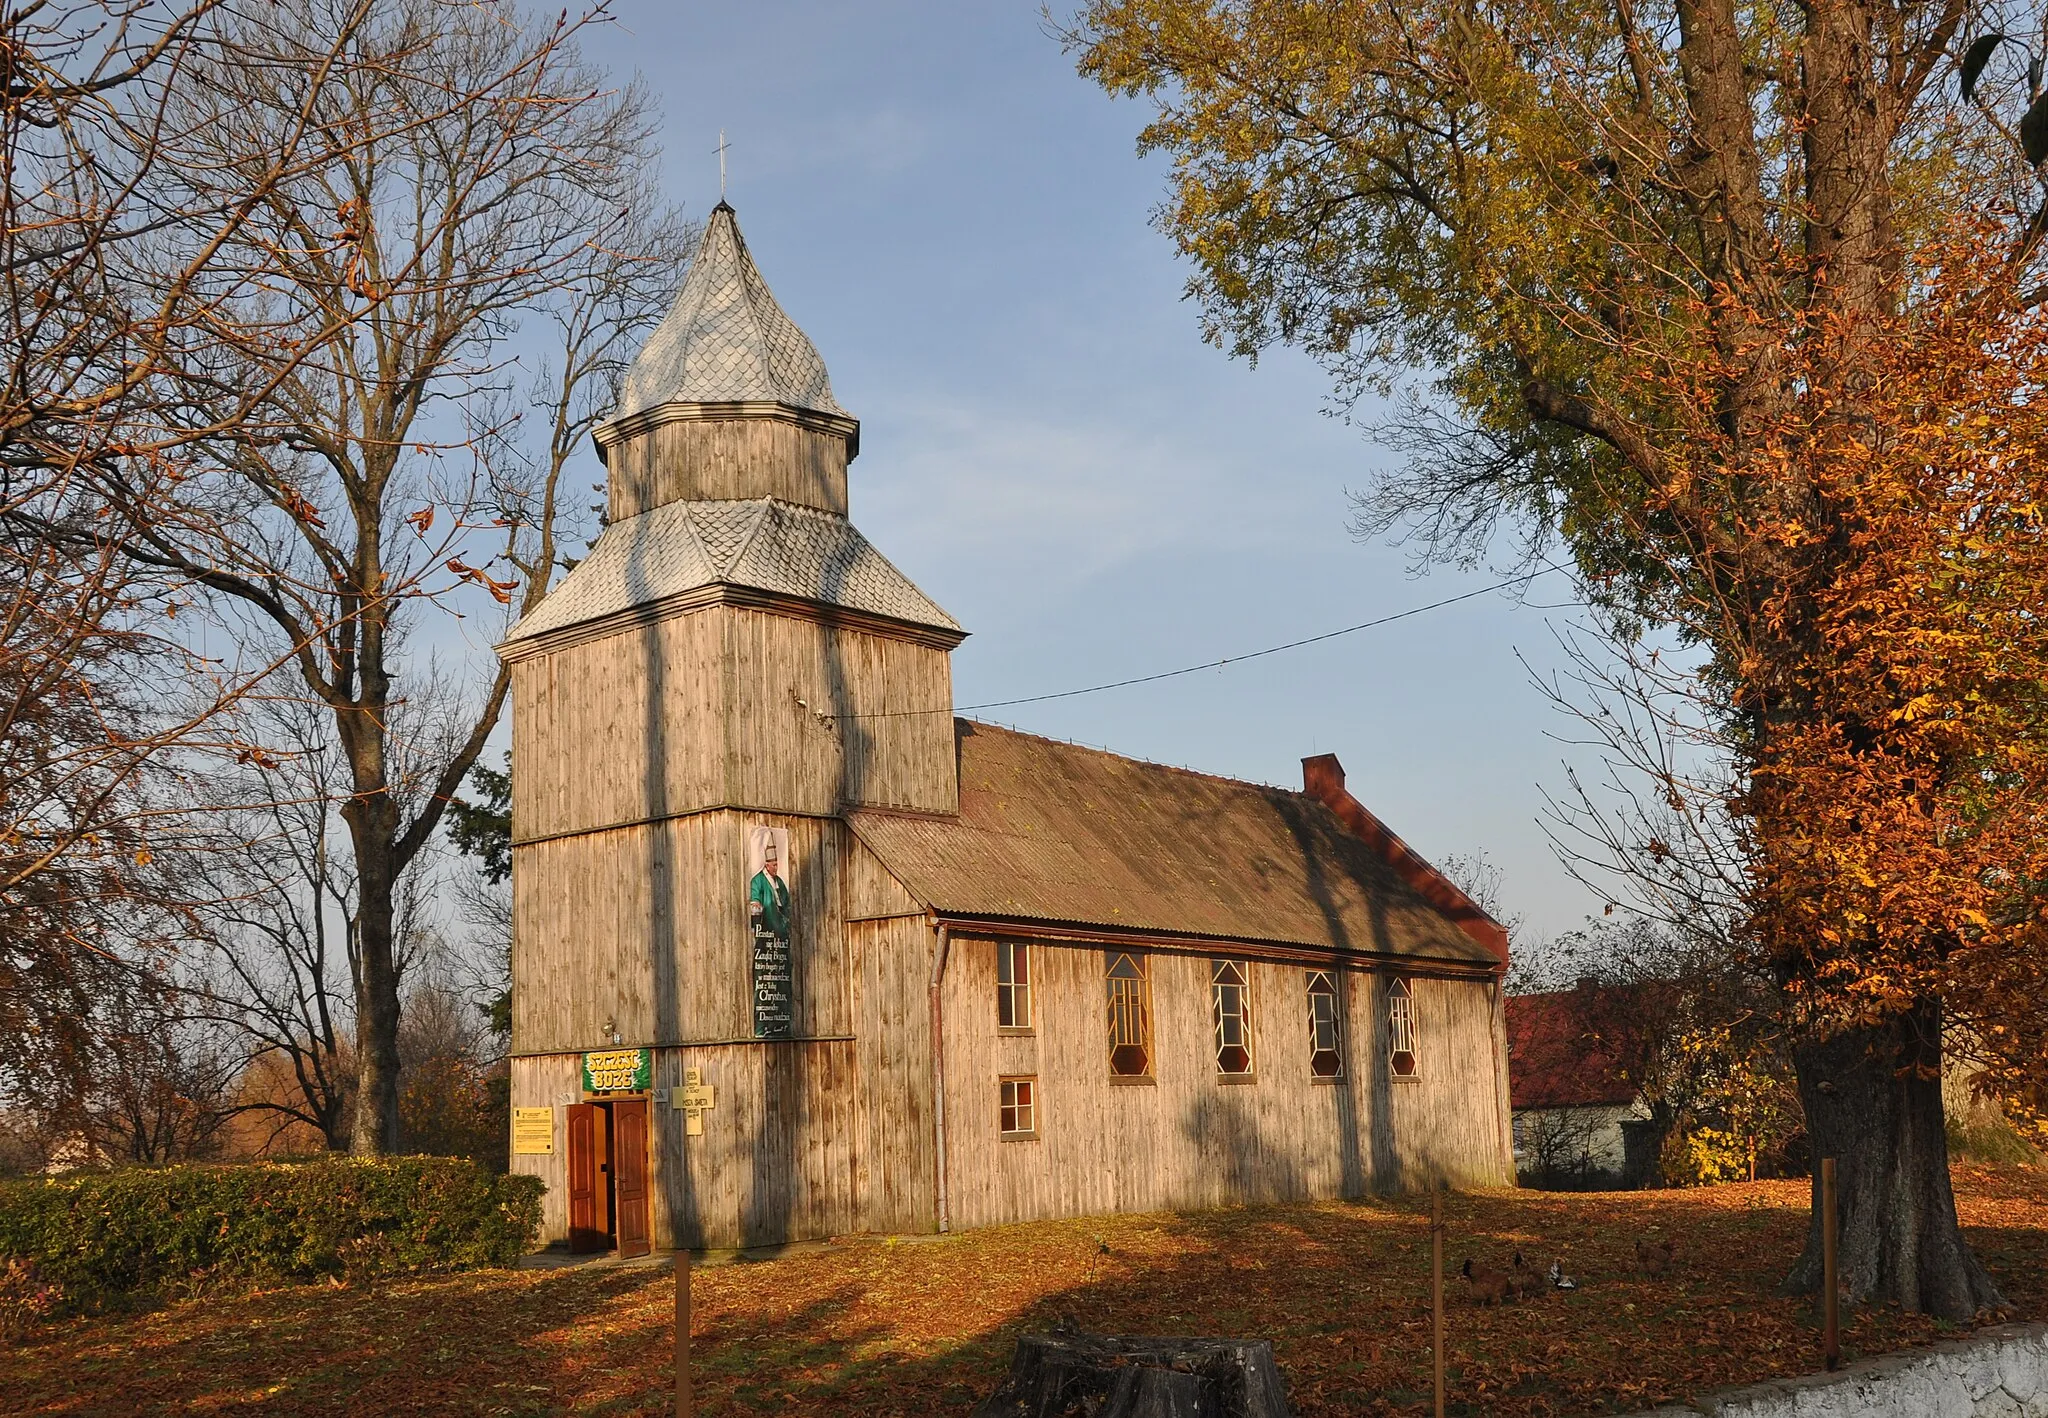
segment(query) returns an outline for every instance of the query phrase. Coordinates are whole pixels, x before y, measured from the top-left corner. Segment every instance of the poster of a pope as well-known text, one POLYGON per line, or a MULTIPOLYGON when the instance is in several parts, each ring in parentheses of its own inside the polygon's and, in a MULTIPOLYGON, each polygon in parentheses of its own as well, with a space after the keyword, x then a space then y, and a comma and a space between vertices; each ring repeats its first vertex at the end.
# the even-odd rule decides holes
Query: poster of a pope
POLYGON ((789 888, 782 874, 782 865, 787 849, 787 829, 755 826, 749 833, 749 864, 751 871, 749 890, 749 912, 751 924, 758 933, 786 939, 789 935, 789 888))
POLYGON ((748 914, 751 937, 751 978, 755 1037, 767 1039, 790 1038, 794 1027, 791 937, 791 891, 784 873, 788 863, 789 839, 787 829, 759 826, 748 831, 748 914))

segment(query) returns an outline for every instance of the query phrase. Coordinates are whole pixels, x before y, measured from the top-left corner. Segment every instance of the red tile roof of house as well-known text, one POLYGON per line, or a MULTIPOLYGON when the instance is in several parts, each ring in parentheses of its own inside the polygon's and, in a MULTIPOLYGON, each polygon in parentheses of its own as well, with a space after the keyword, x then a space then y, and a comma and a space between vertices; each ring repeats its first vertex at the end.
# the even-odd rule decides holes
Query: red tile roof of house
POLYGON ((1596 1015, 1625 1005, 1625 993, 1617 987, 1583 984, 1571 990, 1509 997, 1505 1005, 1512 1107, 1516 1109, 1616 1105, 1631 1103, 1639 1091, 1627 1079, 1628 1070, 1597 1028, 1596 1015))

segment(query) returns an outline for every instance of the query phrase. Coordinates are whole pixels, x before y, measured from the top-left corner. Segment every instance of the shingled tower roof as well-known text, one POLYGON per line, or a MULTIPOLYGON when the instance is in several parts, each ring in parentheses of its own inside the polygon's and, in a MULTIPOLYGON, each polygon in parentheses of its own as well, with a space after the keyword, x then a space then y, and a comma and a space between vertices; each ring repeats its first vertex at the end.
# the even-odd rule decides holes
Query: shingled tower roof
POLYGON ((817 348, 777 303, 747 250, 731 207, 722 201, 713 211, 673 306, 649 337, 622 384, 618 406, 594 434, 607 466, 610 521, 585 558, 508 634, 500 649, 510 658, 720 601, 774 607, 805 616, 826 612, 839 621, 949 649, 965 636, 960 626, 864 539, 846 518, 846 463, 857 451, 859 424, 836 403, 817 348), (793 438, 749 438, 749 433, 793 431, 793 438))
POLYGON ((923 631, 948 648, 965 636, 960 627, 878 551, 843 517, 770 499, 676 502, 610 525, 577 568, 505 637, 508 648, 593 622, 615 625, 636 610, 685 609, 703 603, 709 590, 720 587, 768 600, 797 600, 873 617, 923 631))
POLYGON ((616 422, 668 403, 771 403, 822 414, 849 418, 833 397, 826 367, 815 346, 779 306, 752 259, 737 226, 734 209, 722 201, 714 209, 675 302, 628 371, 612 419, 616 422))

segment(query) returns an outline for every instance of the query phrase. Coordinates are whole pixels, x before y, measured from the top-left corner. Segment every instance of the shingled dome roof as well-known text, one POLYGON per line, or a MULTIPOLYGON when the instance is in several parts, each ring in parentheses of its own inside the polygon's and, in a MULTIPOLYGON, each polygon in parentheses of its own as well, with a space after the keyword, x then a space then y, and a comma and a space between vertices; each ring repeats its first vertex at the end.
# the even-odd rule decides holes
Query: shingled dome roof
POLYGON ((825 365, 814 345, 777 303, 748 252, 731 207, 721 202, 713 211, 673 307, 656 328, 623 380, 614 422, 668 403, 767 402, 839 417, 849 417, 833 398, 825 365))
POLYGON ((734 586, 885 618, 959 637, 961 628, 841 516, 771 499, 728 501, 678 501, 609 525, 585 559, 505 638, 507 646, 719 586, 734 586))

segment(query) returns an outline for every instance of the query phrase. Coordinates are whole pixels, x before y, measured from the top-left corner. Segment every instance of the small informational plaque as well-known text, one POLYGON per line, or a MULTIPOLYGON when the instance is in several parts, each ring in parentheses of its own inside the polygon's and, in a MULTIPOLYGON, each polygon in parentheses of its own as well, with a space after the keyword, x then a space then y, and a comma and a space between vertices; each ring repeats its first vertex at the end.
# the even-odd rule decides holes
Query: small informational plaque
POLYGON ((551 1154, 554 1149, 554 1110, 550 1107, 522 1107, 513 1109, 513 1153, 518 1154, 551 1154))
POLYGON ((755 1038, 786 1039, 793 1033, 791 949, 792 897, 787 881, 789 838, 787 829, 761 826, 748 830, 748 927, 751 937, 751 976, 755 1038))
POLYGON ((704 1083, 701 1068, 686 1068, 684 1086, 673 1091, 674 1106, 684 1112, 685 1136, 701 1136, 704 1131, 704 1112, 715 1107, 715 1089, 704 1083))
POLYGON ((649 1090, 652 1083, 651 1049, 619 1049, 606 1051, 586 1052, 583 1056, 583 1088, 586 1093, 638 1092, 649 1090))

